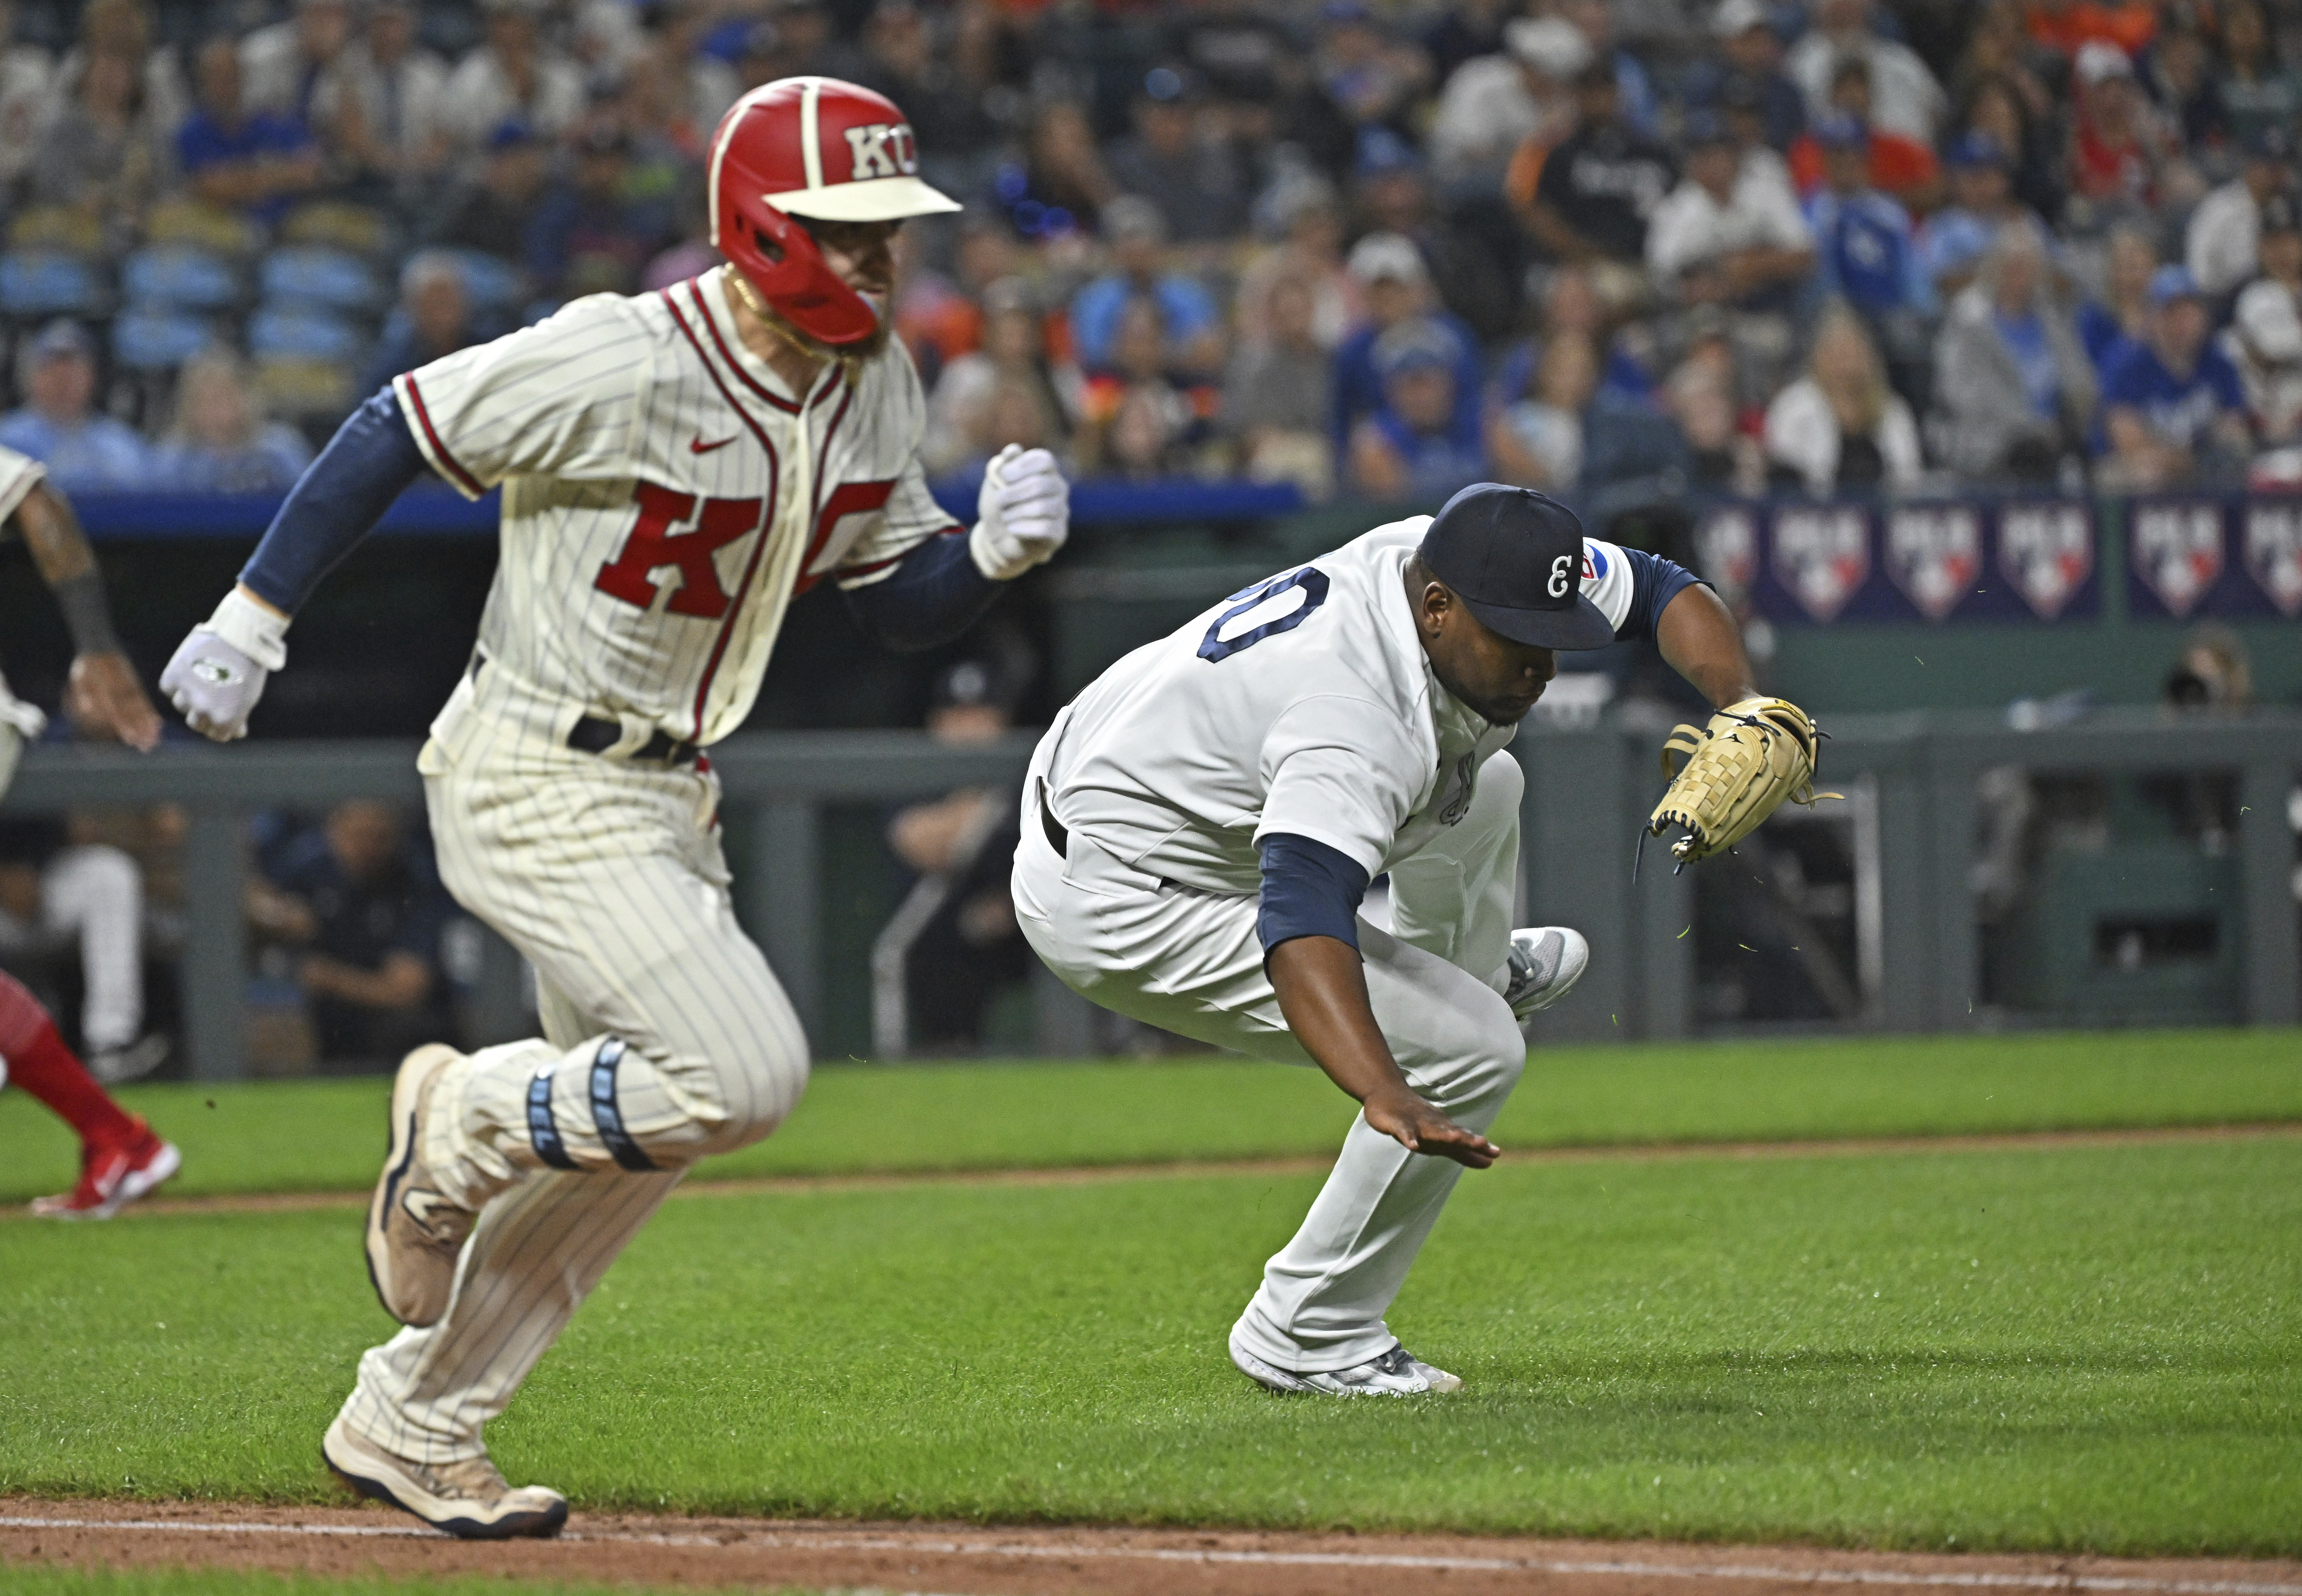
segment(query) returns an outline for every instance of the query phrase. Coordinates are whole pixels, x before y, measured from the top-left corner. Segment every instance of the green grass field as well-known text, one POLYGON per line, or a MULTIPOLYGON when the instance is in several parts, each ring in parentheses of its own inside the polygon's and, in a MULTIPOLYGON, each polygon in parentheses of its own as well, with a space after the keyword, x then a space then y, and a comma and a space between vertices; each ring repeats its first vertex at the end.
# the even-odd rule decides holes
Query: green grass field
MULTIPOLYGON (((895 1188, 703 1194, 670 1203, 612 1273, 490 1439, 508 1473, 563 1487, 583 1507, 1019 1520, 1445 1529, 1932 1548, 2260 1554, 2302 1551, 2302 1139, 2273 1136, 2189 1143, 1744 1160, 1714 1155, 1508 1166, 1467 1178, 1392 1316, 1407 1343, 1471 1382, 1460 1397, 1362 1405, 1270 1398, 1229 1369, 1223 1331, 1318 1182, 1297 1172, 1152 1174, 1035 1187, 932 1180, 895 1188)), ((148 1215, 104 1227, 0 1222, 0 1491, 329 1500, 315 1445, 362 1349, 390 1330, 364 1280, 356 1209, 148 1215)), ((1761 1138, 2302 1118, 2302 1046, 2291 1032, 1566 1053, 1544 1057, 1501 1130, 1506 1143, 1761 1138)), ((1346 1106, 1308 1072, 1196 1063, 827 1071, 786 1134, 719 1169, 752 1172, 1155 1161, 1329 1150, 1346 1106)), ((171 1110, 205 1189, 363 1185, 374 1175, 375 1085, 144 1092, 147 1111, 171 1110)), ((20 1152, 60 1138, 6 1103, 0 1166, 13 1190, 20 1152)))
MULTIPOLYGON (((2302 1121, 2302 1031, 2231 1030, 1867 1039, 1541 1051, 1494 1134, 1506 1147, 1910 1135, 2302 1121)), ((775 1138, 701 1167, 704 1176, 982 1170, 1321 1155, 1332 1151, 1349 1120, 1349 1104, 1313 1070, 1207 1058, 1142 1063, 835 1065, 819 1070, 798 1113, 775 1138)), ((183 1147, 187 1163, 173 1194, 361 1189, 376 1178, 389 1081, 377 1079, 234 1087, 160 1086, 127 1088, 121 1097, 183 1147)), ((77 1150, 55 1121, 21 1092, 0 1092, 0 1203, 13 1205, 71 1183, 77 1150)))

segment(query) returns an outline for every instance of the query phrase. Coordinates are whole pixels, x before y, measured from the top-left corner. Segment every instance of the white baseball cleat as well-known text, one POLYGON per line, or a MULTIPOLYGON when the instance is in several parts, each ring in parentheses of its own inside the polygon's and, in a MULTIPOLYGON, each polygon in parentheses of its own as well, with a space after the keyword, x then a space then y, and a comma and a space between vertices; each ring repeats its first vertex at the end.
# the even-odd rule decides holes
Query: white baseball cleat
POLYGON ((1525 928, 1512 932, 1508 964, 1509 979, 1503 995, 1516 1017, 1523 1021, 1562 998, 1582 976, 1589 962, 1589 944, 1580 933, 1567 927, 1525 928))
POLYGON ((559 1493, 540 1485, 513 1489, 486 1455, 447 1464, 425 1465, 405 1459, 349 1431, 340 1413, 323 1437, 322 1451, 326 1465, 352 1491, 396 1506, 449 1534, 466 1539, 546 1538, 557 1534, 567 1518, 568 1504, 559 1493))
POLYGON ((445 1044, 418 1047, 405 1057, 396 1077, 391 1102, 391 1138, 386 1163, 372 1200, 364 1242, 371 1281, 385 1310, 404 1324, 423 1329, 439 1322, 449 1300, 458 1256, 477 1216, 442 1193, 422 1155, 422 1132, 439 1074, 463 1055, 445 1044))
POLYGON ((1315 1393, 1340 1397, 1372 1395, 1394 1396, 1454 1392, 1464 1384, 1458 1377, 1417 1360, 1399 1343, 1374 1359, 1338 1371, 1293 1372, 1278 1368, 1243 1348, 1234 1334, 1229 1344, 1232 1363, 1251 1380, 1273 1391, 1315 1393))

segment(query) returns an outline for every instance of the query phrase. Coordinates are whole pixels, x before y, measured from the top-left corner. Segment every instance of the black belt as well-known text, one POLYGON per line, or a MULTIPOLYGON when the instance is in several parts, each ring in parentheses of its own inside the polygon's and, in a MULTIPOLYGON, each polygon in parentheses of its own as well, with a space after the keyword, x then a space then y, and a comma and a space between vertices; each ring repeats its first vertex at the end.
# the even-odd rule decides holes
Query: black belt
POLYGON ((1048 800, 1045 781, 1041 779, 1038 784, 1038 805, 1044 835, 1058 857, 1068 859, 1068 832, 1054 816, 1048 800))
MULTIPOLYGON (((569 748, 600 756, 622 742, 625 729, 619 721, 585 715, 576 722, 566 740, 569 748)), ((695 762, 700 748, 695 743, 676 740, 659 727, 643 746, 626 757, 630 760, 657 762, 683 767, 695 762)))

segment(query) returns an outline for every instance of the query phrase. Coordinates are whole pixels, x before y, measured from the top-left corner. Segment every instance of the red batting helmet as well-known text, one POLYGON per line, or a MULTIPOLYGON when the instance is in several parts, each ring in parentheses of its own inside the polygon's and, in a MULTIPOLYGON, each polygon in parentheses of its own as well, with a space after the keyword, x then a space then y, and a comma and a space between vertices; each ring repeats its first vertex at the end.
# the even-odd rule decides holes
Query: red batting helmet
POLYGON ((713 137, 709 177, 712 242, 779 314, 816 340, 837 347, 869 338, 878 324, 870 306, 836 275, 797 217, 839 222, 889 221, 921 214, 958 211, 962 206, 919 178, 916 139, 900 108, 876 92, 843 80, 812 76, 779 80, 749 92, 725 114, 713 137))

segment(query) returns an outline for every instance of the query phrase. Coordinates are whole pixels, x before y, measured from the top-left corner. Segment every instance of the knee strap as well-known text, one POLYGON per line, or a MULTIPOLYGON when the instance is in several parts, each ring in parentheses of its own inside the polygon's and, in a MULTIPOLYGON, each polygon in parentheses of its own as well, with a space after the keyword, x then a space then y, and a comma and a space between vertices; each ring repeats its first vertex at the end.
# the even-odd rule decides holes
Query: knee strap
POLYGON ((654 1171, 658 1166, 627 1133, 621 1119, 616 1091, 617 1070, 627 1046, 621 1038, 611 1037, 604 1040, 594 1058, 590 1075, 590 1099, 595 1126, 601 1141, 618 1165, 630 1172, 654 1171))

